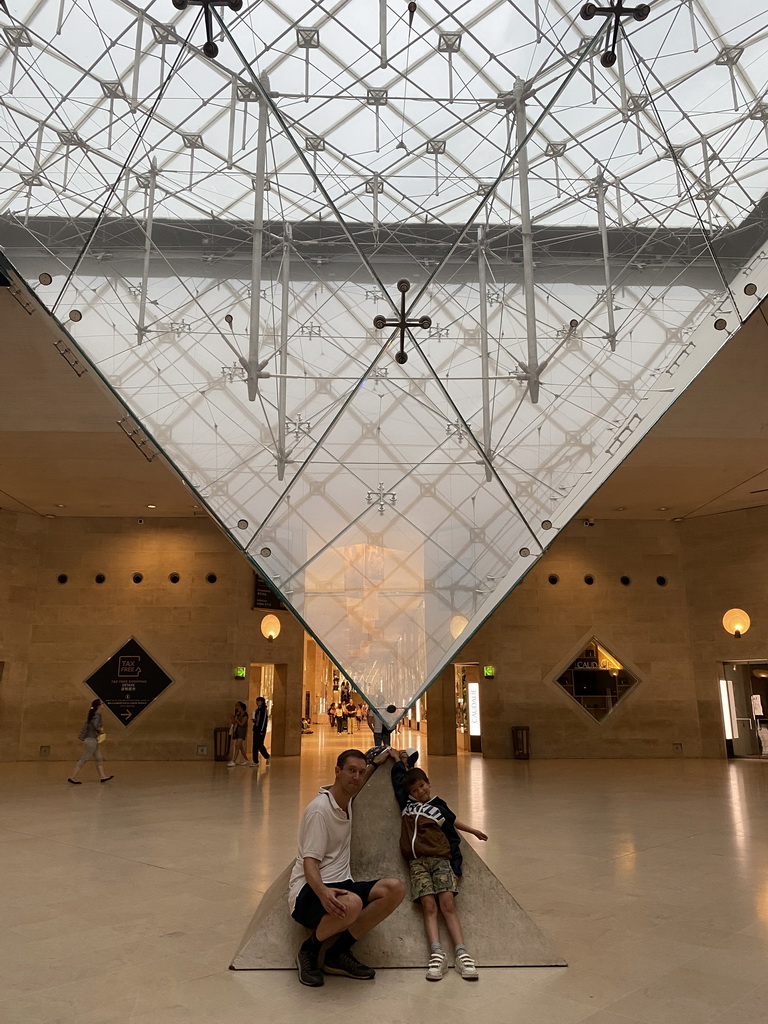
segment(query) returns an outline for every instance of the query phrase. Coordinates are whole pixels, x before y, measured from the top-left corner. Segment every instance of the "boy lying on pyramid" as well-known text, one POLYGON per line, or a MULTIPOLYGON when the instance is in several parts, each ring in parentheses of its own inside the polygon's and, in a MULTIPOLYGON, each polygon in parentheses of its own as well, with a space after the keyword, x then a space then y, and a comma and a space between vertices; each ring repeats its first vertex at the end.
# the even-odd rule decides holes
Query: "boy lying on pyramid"
POLYGON ((410 867, 411 899, 421 905, 427 942, 431 945, 426 979, 432 981, 441 980, 447 968, 446 953, 440 941, 438 912, 442 913, 451 940, 455 948, 455 968, 465 980, 477 980, 478 972, 473 960, 466 948, 455 904, 462 867, 459 830, 483 840, 488 838, 485 833, 459 821, 443 799, 432 795, 429 779, 423 770, 414 766, 418 753, 414 751, 391 751, 394 762, 391 772, 393 788, 401 810, 401 850, 410 867))

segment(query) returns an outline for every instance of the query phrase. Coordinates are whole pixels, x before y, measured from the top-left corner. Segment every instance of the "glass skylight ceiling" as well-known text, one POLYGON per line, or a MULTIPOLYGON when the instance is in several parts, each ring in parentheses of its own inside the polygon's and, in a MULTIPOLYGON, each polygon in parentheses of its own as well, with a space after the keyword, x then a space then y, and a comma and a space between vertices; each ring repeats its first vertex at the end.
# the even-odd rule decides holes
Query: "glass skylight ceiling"
POLYGON ((9 0, 10 17, 0 13, 0 239, 6 255, 30 283, 51 275, 36 291, 233 538, 369 700, 398 718, 765 294, 768 108, 763 89, 768 17, 745 0, 722 5, 656 0, 645 23, 626 20, 615 67, 601 67, 607 19, 581 20, 578 5, 555 2, 419 2, 410 28, 406 3, 346 0, 321 5, 246 1, 241 13, 215 9, 217 60, 202 56, 205 33, 199 7, 180 12, 167 0, 138 5, 118 0, 9 0), (410 281, 409 316, 433 321, 405 332, 406 363, 395 362, 400 332, 373 327, 374 316, 397 317, 400 278, 410 281))

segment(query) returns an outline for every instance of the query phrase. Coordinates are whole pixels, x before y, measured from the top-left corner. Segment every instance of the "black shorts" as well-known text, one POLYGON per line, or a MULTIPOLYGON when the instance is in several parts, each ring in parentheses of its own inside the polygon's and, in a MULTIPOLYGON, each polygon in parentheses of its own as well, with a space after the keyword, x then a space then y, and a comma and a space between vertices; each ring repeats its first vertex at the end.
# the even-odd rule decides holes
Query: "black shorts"
MULTIPOLYGON (((296 922, 314 931, 326 913, 318 897, 309 884, 305 883, 299 893, 291 916, 296 922)), ((370 902, 370 894, 373 887, 377 884, 378 880, 356 882, 349 879, 339 882, 326 883, 332 888, 344 889, 359 896, 364 906, 370 902)))

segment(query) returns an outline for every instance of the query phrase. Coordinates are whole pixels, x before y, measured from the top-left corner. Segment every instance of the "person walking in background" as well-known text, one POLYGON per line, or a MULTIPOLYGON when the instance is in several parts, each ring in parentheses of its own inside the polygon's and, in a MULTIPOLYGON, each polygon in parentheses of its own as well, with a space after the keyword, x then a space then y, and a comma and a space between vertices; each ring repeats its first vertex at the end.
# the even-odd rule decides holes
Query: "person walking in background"
POLYGON ((81 769, 92 756, 95 760, 101 783, 114 779, 113 775, 106 776, 99 741, 100 736, 105 736, 100 710, 103 702, 97 697, 91 704, 86 721, 77 737, 83 742, 82 754, 67 782, 76 785, 83 784, 76 778, 81 769))
POLYGON ((374 746, 389 746, 391 733, 384 723, 380 716, 369 706, 368 708, 367 723, 374 736, 374 746))
POLYGON ((270 763, 270 756, 265 747, 265 738, 267 730, 268 720, 268 710, 264 696, 258 696, 256 699, 256 707, 253 716, 253 738, 252 742, 253 762, 257 767, 259 763, 259 752, 264 757, 267 767, 270 763))
POLYGON ((333 701, 328 708, 328 712, 329 723, 332 731, 334 727, 336 722, 336 705, 333 701))
POLYGON ((238 763, 243 766, 252 766, 252 762, 248 760, 245 748, 245 742, 247 733, 248 721, 247 705, 243 701, 237 701, 231 721, 231 733, 233 741, 233 748, 232 757, 227 767, 235 767, 238 763), (238 762, 238 756, 242 756, 243 760, 238 762))

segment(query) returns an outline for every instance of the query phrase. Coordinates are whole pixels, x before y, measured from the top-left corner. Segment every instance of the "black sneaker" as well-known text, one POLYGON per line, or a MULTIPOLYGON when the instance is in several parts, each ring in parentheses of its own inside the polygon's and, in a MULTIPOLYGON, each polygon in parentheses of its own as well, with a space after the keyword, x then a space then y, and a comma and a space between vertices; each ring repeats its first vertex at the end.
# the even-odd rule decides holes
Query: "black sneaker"
POLYGON ((322 973, 318 966, 318 954, 302 947, 298 951, 296 958, 296 963, 298 970, 298 975, 300 982, 304 985, 312 987, 318 987, 323 985, 324 981, 322 973))
POLYGON ((323 968, 325 973, 344 976, 359 980, 369 980, 375 978, 375 970, 362 963, 349 951, 337 951, 332 948, 326 952, 323 968))

